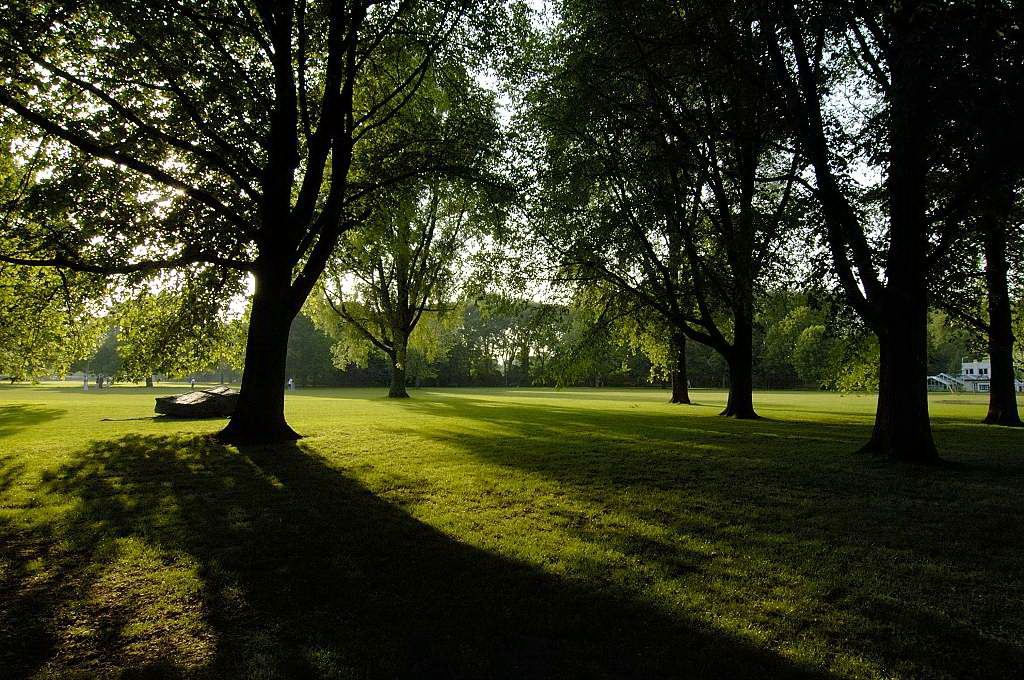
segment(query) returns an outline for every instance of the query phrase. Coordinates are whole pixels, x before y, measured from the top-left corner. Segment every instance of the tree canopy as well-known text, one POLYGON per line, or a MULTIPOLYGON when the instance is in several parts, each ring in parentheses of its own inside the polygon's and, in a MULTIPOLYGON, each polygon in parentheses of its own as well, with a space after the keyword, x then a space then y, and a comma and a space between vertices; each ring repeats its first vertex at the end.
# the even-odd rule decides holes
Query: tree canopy
POLYGON ((101 347, 125 379, 239 366, 243 381, 237 412, 220 436, 237 445, 298 437, 284 419, 284 384, 303 355, 318 365, 300 380, 340 380, 381 378, 391 365, 392 396, 405 396, 407 383, 523 385, 672 381, 672 402, 687 404, 690 382, 729 385, 725 416, 755 419, 754 385, 879 390, 874 428, 864 450, 918 463, 938 460, 928 414, 927 375, 955 369, 959 354, 988 352, 993 366, 987 423, 1020 425, 1014 388, 1021 319, 1024 132, 1015 122, 1024 99, 1024 33, 1017 4, 1006 0, 808 2, 803 0, 561 0, 543 5, 495 0, 176 0, 154 4, 134 0, 16 1, 0 6, 0 210, 0 371, 16 379, 58 372, 101 347))
POLYGON ((246 356, 254 363, 246 366, 239 406, 223 436, 232 441, 265 441, 296 436, 284 421, 282 397, 288 328, 319 278, 342 234, 374 212, 377 192, 405 178, 440 172, 469 172, 479 151, 477 131, 487 99, 467 73, 495 22, 497 3, 473 1, 278 0, 270 3, 97 1, 89 2, 11 2, 0 10, 0 65, 12 76, 0 84, 0 105, 19 122, 21 143, 32 148, 31 162, 47 171, 9 216, 0 261, 106 274, 137 275, 160 269, 193 265, 252 275, 255 280, 246 356), (423 86, 446 95, 445 110, 432 117, 399 115, 416 106, 423 86))

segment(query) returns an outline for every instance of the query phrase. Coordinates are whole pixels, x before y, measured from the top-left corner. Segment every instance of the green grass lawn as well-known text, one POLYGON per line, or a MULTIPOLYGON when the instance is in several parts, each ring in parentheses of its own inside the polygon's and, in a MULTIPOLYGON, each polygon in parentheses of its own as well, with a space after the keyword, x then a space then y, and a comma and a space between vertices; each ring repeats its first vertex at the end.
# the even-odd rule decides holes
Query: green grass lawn
POLYGON ((153 396, 168 390, 0 387, 0 669, 0 676, 401 677, 893 677, 1022 677, 1024 663, 1024 431, 981 426, 985 401, 971 396, 935 395, 932 402, 936 439, 947 464, 931 468, 905 467, 852 453, 869 435, 874 397, 809 393, 755 394, 762 421, 740 422, 715 417, 726 395, 696 390, 697 407, 670 406, 665 392, 649 390, 414 390, 412 400, 387 401, 382 390, 306 390, 287 395, 288 419, 306 438, 296 445, 238 450, 208 439, 223 422, 153 420, 153 396))

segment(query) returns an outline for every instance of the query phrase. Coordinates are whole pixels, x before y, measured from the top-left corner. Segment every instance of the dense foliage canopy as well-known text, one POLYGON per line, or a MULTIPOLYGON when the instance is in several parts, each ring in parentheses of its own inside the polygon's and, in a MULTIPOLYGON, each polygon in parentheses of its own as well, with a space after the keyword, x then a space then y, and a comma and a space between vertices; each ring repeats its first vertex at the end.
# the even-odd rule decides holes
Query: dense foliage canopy
POLYGON ((1013 121, 1024 100, 1022 24, 1011 1, 883 2, 568 0, 543 4, 473 0, 358 0, 17 2, 0 8, 0 98, 2 226, 0 233, 0 371, 17 379, 59 374, 101 349, 117 355, 116 378, 138 380, 210 370, 243 371, 239 410, 222 436, 233 442, 294 438, 283 416, 283 386, 306 356, 317 357, 300 382, 391 379, 393 396, 404 396, 407 384, 587 384, 672 382, 674 402, 687 403, 689 384, 729 384, 728 416, 755 418, 754 386, 879 389, 878 417, 867 449, 905 460, 935 461, 926 396, 928 374, 956 370, 959 358, 988 352, 993 365, 988 423, 1020 424, 1013 391, 1021 325, 1024 134, 1013 121))

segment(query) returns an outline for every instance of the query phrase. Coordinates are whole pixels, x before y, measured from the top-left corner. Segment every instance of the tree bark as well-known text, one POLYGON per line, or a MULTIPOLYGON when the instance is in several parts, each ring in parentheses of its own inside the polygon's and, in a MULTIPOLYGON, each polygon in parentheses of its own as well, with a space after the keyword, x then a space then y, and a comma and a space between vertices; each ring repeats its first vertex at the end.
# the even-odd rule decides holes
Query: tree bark
POLYGON ((245 360, 239 397, 235 412, 227 425, 218 435, 221 440, 237 445, 267 444, 298 440, 300 436, 287 424, 284 413, 284 388, 286 377, 286 359, 290 326, 298 310, 289 299, 289 285, 287 269, 279 273, 263 271, 257 274, 247 338, 245 360))
POLYGON ((885 332, 880 334, 879 394, 874 426, 871 438, 861 451, 885 455, 900 461, 918 463, 934 463, 938 458, 929 421, 927 387, 927 341, 926 324, 927 306, 922 300, 915 303, 911 301, 889 312, 889 321, 885 332))
POLYGON ((752 366, 750 361, 737 357, 732 356, 728 359, 729 375, 729 389, 726 407, 719 415, 741 419, 755 419, 759 417, 754 409, 752 401, 752 366))
POLYGON ((406 385, 407 340, 396 333, 395 348, 391 356, 392 362, 391 383, 388 398, 409 398, 406 385))
POLYGON ((145 385, 147 388, 151 388, 155 385, 153 385, 153 380, 152 375, 147 375, 145 379, 145 385))
POLYGON ((1013 345, 1015 340, 1012 329, 1012 313, 1007 281, 1006 232, 995 215, 986 215, 984 219, 985 235, 986 281, 988 296, 988 347, 991 367, 990 380, 989 407, 984 423, 1011 426, 1022 426, 1018 411, 1013 360, 1013 345))
POLYGON ((679 404, 690 404, 691 402, 688 391, 688 384, 686 354, 686 339, 685 334, 679 333, 673 336, 671 350, 673 354, 673 362, 671 374, 672 393, 670 403, 679 404))
POLYGON ((752 321, 747 314, 739 313, 735 315, 734 328, 734 343, 725 356, 728 365, 729 381, 729 393, 726 407, 719 415, 741 419, 758 419, 752 403, 753 376, 752 337, 752 321))

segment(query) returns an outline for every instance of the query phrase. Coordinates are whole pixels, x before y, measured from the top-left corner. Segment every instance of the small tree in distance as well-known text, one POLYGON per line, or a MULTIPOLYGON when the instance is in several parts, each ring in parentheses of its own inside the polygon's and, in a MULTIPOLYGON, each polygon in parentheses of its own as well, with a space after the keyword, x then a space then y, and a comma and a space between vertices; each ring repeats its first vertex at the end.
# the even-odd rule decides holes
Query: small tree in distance
MULTIPOLYGON (((330 276, 321 289, 319 320, 339 342, 335 350, 339 363, 364 363, 368 349, 378 349, 390 359, 392 371, 389 398, 407 398, 406 382, 411 340, 425 315, 435 323, 449 310, 465 273, 467 246, 481 235, 487 218, 481 211, 481 197, 464 185, 452 182, 435 182, 403 188, 395 210, 383 214, 349 235, 331 266, 330 276)), ((435 337, 437 333, 427 333, 423 338, 435 337)))

